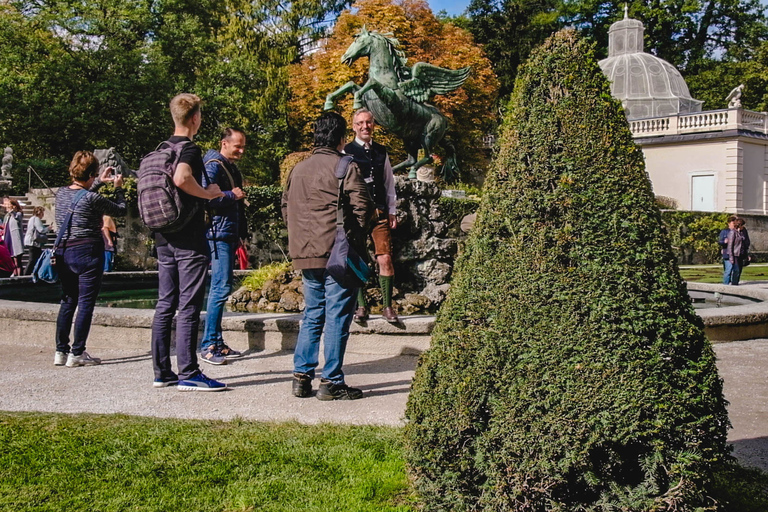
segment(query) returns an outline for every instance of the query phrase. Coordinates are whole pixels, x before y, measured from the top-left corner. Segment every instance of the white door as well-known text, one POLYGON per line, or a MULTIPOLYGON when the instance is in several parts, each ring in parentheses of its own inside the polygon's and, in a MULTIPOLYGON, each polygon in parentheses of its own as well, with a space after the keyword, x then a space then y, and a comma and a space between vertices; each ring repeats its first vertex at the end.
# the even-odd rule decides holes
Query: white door
POLYGON ((706 211, 711 212, 716 210, 715 205, 715 176, 711 175, 706 175, 702 176, 692 176, 692 211, 706 211))

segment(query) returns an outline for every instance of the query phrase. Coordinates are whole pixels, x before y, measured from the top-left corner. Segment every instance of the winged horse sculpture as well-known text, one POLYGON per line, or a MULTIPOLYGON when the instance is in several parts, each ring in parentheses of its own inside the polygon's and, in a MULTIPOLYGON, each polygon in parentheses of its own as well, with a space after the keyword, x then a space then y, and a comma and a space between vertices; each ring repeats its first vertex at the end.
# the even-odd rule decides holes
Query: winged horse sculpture
MULTIPOLYGON (((324 110, 333 110, 336 98, 354 91, 354 109, 365 107, 372 113, 376 122, 402 139, 408 156, 406 160, 394 166, 393 172, 410 166, 409 178, 416 179, 416 169, 433 162, 432 152, 443 139, 448 127, 448 121, 437 108, 424 102, 436 94, 446 94, 463 85, 470 73, 471 66, 452 71, 420 61, 411 67, 406 66, 407 59, 399 48, 399 42, 391 35, 367 30, 364 25, 353 42, 341 58, 342 63, 350 65, 359 58, 369 56, 369 79, 362 87, 351 81, 326 96, 324 110), (418 159, 418 149, 424 149, 424 158, 418 159)), ((447 181, 455 178, 459 171, 452 144, 442 142, 448 154, 441 176, 447 181)))

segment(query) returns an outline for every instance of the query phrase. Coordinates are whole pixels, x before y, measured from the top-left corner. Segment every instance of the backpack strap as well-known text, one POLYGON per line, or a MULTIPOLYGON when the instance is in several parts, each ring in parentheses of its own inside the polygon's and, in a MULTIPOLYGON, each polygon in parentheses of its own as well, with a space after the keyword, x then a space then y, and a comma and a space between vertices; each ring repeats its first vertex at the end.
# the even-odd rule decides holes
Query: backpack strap
POLYGON ((343 188, 343 182, 348 172, 349 165, 353 161, 353 157, 350 155, 343 155, 340 159, 336 166, 334 174, 338 179, 337 217, 337 221, 336 223, 337 227, 343 226, 343 206, 342 202, 343 188))
MULTIPOLYGON (((212 158, 204 162, 204 165, 210 162, 217 162, 221 165, 225 172, 230 183, 233 188, 236 186, 235 180, 234 180, 232 175, 226 164, 222 161, 216 158, 212 158)), ((245 206, 250 206, 250 202, 249 202, 246 197, 243 201, 245 206)), ((208 180, 210 184, 212 181, 206 169, 205 171, 208 180)))
POLYGON ((57 252, 56 251, 64 236, 65 231, 69 231, 71 227, 71 223, 74 211, 77 204, 86 194, 88 191, 85 189, 81 189, 74 197, 71 204, 66 216, 65 220, 59 228, 58 234, 53 246, 53 252, 57 252))

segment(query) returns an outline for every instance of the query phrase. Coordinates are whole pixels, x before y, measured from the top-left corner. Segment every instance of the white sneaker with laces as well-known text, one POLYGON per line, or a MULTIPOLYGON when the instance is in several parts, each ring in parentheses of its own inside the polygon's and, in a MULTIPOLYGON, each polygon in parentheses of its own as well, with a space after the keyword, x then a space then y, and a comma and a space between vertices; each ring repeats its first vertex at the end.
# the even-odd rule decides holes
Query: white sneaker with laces
POLYGON ((54 361, 54 365, 58 366, 62 366, 65 365, 68 357, 67 353, 66 353, 58 351, 55 352, 54 361))
POLYGON ((101 359, 91 357, 87 352, 83 352, 81 355, 77 356, 74 355, 70 352, 67 359, 66 366, 69 367, 88 366, 101 364, 101 359))

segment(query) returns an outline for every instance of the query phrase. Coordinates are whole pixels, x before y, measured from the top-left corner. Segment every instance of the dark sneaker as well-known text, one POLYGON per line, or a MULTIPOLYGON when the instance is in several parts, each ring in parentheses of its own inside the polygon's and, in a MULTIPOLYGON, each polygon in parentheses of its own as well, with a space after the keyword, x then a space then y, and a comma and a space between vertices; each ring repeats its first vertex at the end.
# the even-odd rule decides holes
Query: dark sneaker
POLYGON ((222 365, 226 364, 226 358, 219 352, 218 348, 214 345, 210 345, 201 351, 200 356, 201 360, 210 364, 217 365, 222 365))
POLYGON ((294 373, 293 375, 292 394, 296 397, 303 398, 311 396, 312 388, 312 380, 309 375, 302 373, 294 373))
POLYGON ((188 379, 178 381, 178 391, 222 391, 227 389, 227 385, 223 383, 207 377, 202 373, 188 379))
POLYGON ((369 317, 369 313, 366 307, 359 307, 355 310, 354 317, 354 321, 357 322, 362 322, 367 321, 369 317))
POLYGON ((166 378, 154 379, 153 386, 155 388, 162 388, 176 385, 180 382, 177 376, 173 376, 166 378))
POLYGON ((226 359, 234 359, 242 357, 242 353, 231 348, 227 344, 218 345, 218 353, 226 359))
POLYGON ((362 390, 356 388, 352 388, 343 383, 335 384, 322 379, 316 396, 320 400, 324 401, 341 400, 354 400, 362 398, 363 394, 362 390))
POLYGON ((398 323, 399 319, 395 311, 392 307, 385 307, 382 312, 382 315, 385 320, 391 323, 398 323))

